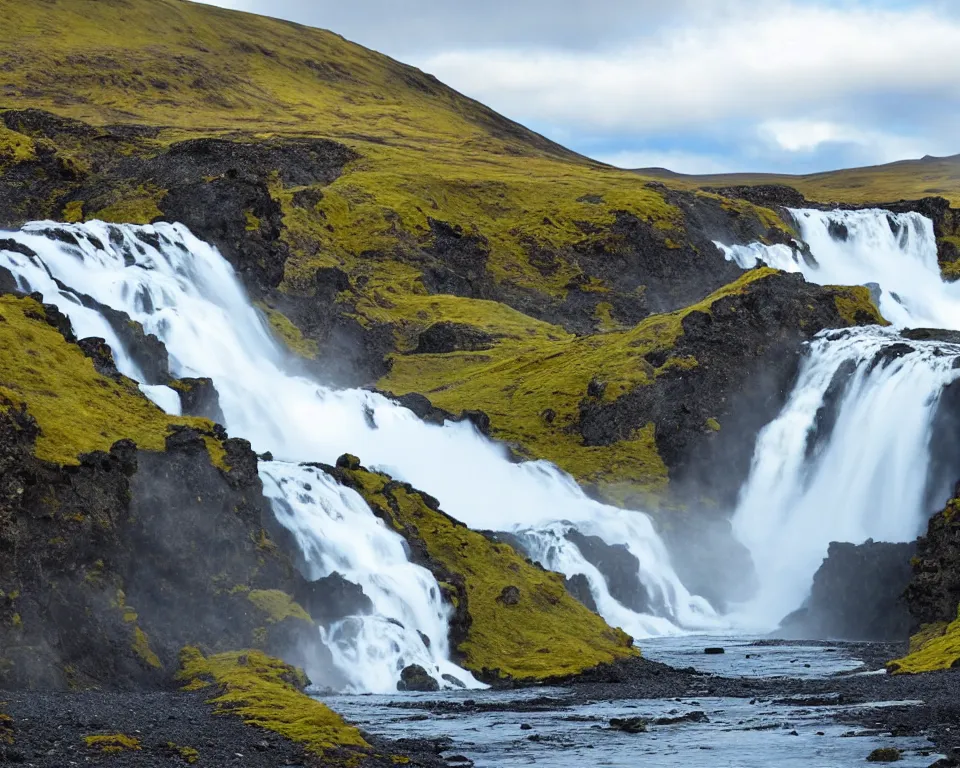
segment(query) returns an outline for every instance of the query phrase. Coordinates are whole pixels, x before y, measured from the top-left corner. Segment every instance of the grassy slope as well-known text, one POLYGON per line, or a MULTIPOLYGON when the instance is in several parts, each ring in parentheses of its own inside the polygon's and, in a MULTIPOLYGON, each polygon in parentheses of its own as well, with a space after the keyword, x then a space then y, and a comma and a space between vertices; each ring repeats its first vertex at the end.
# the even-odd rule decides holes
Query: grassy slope
POLYGON ((349 482, 405 536, 422 541, 431 560, 447 573, 464 578, 467 606, 472 621, 466 639, 458 648, 463 665, 487 679, 541 680, 578 673, 598 665, 638 655, 624 631, 609 627, 600 616, 587 609, 567 592, 562 576, 536 566, 505 544, 496 544, 429 506, 420 493, 381 474, 358 469, 345 471, 349 482), (520 590, 517 604, 505 604, 499 597, 508 586, 520 590))
POLYGON ((824 202, 846 202, 851 203, 884 202, 933 196, 945 197, 955 206, 960 206, 960 154, 949 157, 902 161, 883 165, 803 175, 741 173, 713 175, 683 175, 657 169, 642 169, 637 172, 645 176, 655 175, 671 182, 692 187, 767 184, 783 184, 796 188, 809 199, 824 202))
MULTIPOLYGON (((330 137, 350 146, 363 155, 342 179, 326 190, 314 214, 296 213, 289 199, 296 190, 277 191, 288 215, 288 235, 297 257, 288 264, 287 285, 292 291, 302 287, 317 266, 336 264, 353 268, 360 257, 372 251, 394 249, 399 231, 411 238, 428 234, 427 217, 470 222, 495 245, 491 269, 497 277, 544 290, 544 278, 526 259, 523 243, 530 238, 558 246, 584 235, 573 223, 610 224, 615 210, 628 210, 667 228, 678 224, 678 212, 629 172, 616 171, 577 156, 451 90, 420 71, 353 44, 332 33, 181 0, 57 0, 40 3, 0 0, 4 23, 0 31, 0 104, 9 108, 38 107, 95 124, 130 123, 158 127, 157 145, 197 135, 240 135, 251 140, 268 135, 330 137), (586 194, 604 196, 600 205, 577 200, 586 194)), ((558 294, 574 273, 568 267, 551 276, 549 289, 558 294)), ((387 283, 398 277, 387 267, 368 270, 387 283)), ((10 154, 32 151, 11 141, 10 154)))
MULTIPOLYGON (((41 429, 36 448, 38 458, 62 464, 78 464, 78 454, 100 450, 107 451, 116 440, 131 438, 144 450, 162 450, 169 427, 174 424, 188 424, 210 434, 212 424, 204 419, 170 417, 145 398, 132 380, 117 382, 101 375, 77 346, 67 343, 59 332, 46 322, 43 307, 32 299, 1 296, 0 301, 0 408, 25 407, 41 429)), ((212 436, 208 440, 212 455, 221 456, 223 449, 212 436)))
POLYGON ((909 653, 906 657, 890 662, 887 667, 894 673, 913 674, 960 667, 960 609, 958 609, 957 620, 951 623, 927 625, 911 638, 909 653))

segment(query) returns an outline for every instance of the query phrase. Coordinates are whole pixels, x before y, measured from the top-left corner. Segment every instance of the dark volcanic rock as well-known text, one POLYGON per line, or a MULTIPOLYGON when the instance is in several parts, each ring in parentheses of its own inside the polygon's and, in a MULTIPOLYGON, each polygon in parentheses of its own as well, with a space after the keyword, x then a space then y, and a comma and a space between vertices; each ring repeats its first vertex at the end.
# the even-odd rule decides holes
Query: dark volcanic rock
POLYGON ((808 202, 799 191, 789 186, 776 184, 749 186, 745 185, 705 189, 727 197, 743 199, 754 204, 774 208, 780 207, 795 208, 808 207, 808 202))
POLYGON ((575 574, 573 577, 565 578, 565 585, 569 593, 581 603, 592 611, 597 613, 598 609, 586 576, 583 574, 575 574))
POLYGON ((79 340, 77 344, 87 357, 93 361, 94 367, 98 372, 107 377, 118 380, 122 377, 116 366, 112 351, 103 338, 85 338, 79 340))
POLYGON ((567 539, 576 546, 586 560, 596 567, 604 577, 611 596, 630 609, 640 613, 645 613, 651 610, 650 598, 639 577, 639 560, 623 545, 610 545, 597 536, 585 536, 575 529, 571 529, 566 535, 567 539))
POLYGON ((219 424, 225 423, 225 417, 221 409, 219 401, 219 394, 212 380, 208 378, 184 378, 171 382, 171 387, 178 393, 181 403, 182 413, 186 415, 207 418, 219 424))
POLYGON ((313 582, 301 583, 293 595, 299 603, 304 606, 314 619, 322 625, 327 625, 350 616, 370 615, 373 611, 373 603, 363 591, 362 587, 346 579, 337 572, 313 582))
POLYGON ((169 435, 164 452, 139 451, 130 440, 118 441, 110 451, 82 455, 78 466, 50 465, 35 458, 33 446, 39 431, 29 415, 12 407, 0 409, 0 616, 0 688, 147 687, 167 685, 183 646, 197 643, 212 651, 261 646, 306 668, 317 683, 328 681, 330 663, 313 624, 287 611, 289 597, 304 589, 304 579, 263 530, 276 523, 257 474, 257 461, 246 440, 224 440, 227 471, 213 465, 205 441, 223 438, 182 427, 169 435))
POLYGON ((444 321, 432 325, 420 334, 415 354, 445 353, 460 351, 478 351, 490 348, 495 341, 495 337, 468 325, 444 321))
POLYGON ((778 633, 787 637, 807 639, 830 639, 887 642, 903 642, 909 635, 911 622, 907 605, 902 596, 910 579, 912 558, 916 550, 915 544, 876 543, 871 540, 863 544, 831 543, 827 557, 816 574, 810 596, 801 609, 785 618, 778 633))
POLYGON ((609 721, 609 725, 611 729, 631 734, 645 733, 647 730, 647 721, 641 717, 634 717, 630 718, 614 718, 609 721))
POLYGON ((905 597, 916 628, 924 624, 952 621, 956 619, 960 600, 960 485, 942 511, 932 517, 925 535, 918 540, 916 555, 913 561, 913 574, 905 593, 905 597))
POLYGON ((409 665, 402 670, 401 675, 401 679, 397 684, 398 691, 423 692, 434 692, 439 690, 440 686, 436 679, 430 676, 422 666, 418 665, 409 665))

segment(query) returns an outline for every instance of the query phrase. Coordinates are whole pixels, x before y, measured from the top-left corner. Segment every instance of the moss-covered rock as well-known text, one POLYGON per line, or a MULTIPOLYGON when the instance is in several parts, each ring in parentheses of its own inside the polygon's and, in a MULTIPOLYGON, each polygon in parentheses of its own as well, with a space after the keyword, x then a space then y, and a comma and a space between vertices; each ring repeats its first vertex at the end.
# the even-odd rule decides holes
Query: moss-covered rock
POLYGON ((442 512, 435 499, 404 484, 395 483, 387 476, 356 468, 339 467, 329 469, 342 482, 358 490, 374 511, 409 541, 414 561, 433 571, 454 611, 451 626, 451 644, 457 660, 480 677, 495 683, 506 679, 532 681, 571 675, 638 654, 627 634, 611 627, 567 593, 563 577, 530 563, 508 544, 497 543, 470 529, 442 512))
POLYGON ((910 652, 906 657, 891 662, 889 666, 892 671, 906 673, 926 672, 960 666, 960 556, 960 486, 944 508, 930 519, 926 535, 918 539, 916 556, 912 561, 913 577, 905 593, 905 598, 915 622, 916 632, 911 639, 910 652))
POLYGON ((205 656, 198 648, 186 647, 180 654, 181 668, 177 678, 187 690, 209 691, 217 713, 241 718, 249 725, 274 732, 303 746, 306 751, 322 759, 324 765, 356 765, 372 755, 372 750, 359 731, 323 704, 303 693, 307 680, 302 671, 257 651, 236 652, 205 656))

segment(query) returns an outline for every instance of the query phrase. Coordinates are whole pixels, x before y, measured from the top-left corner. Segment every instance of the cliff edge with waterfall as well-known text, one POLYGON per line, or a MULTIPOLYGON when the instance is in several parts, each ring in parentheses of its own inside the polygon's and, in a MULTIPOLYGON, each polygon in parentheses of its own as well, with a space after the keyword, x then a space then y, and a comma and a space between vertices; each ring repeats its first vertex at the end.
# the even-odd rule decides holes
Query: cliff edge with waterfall
POLYGON ((876 610, 902 610, 893 641, 915 630, 912 652, 890 668, 907 673, 956 664, 957 552, 954 488, 960 477, 960 443, 956 440, 959 337, 960 190, 893 203, 884 183, 872 200, 861 186, 757 183, 653 176, 612 169, 570 152, 414 70, 327 32, 178 0, 62 0, 49 4, 0 1, 0 367, 0 690, 203 690, 215 707, 291 740, 315 760, 389 765, 409 760, 413 746, 375 743, 301 690, 386 694, 638 677, 653 688, 671 673, 640 658, 644 639, 700 632, 771 630, 788 614, 808 632, 812 616, 866 600, 856 587, 862 572, 880 572, 876 610), (871 568, 868 540, 910 545, 923 533, 914 555, 895 549, 896 567, 871 568), (831 552, 854 564, 818 569, 831 552))

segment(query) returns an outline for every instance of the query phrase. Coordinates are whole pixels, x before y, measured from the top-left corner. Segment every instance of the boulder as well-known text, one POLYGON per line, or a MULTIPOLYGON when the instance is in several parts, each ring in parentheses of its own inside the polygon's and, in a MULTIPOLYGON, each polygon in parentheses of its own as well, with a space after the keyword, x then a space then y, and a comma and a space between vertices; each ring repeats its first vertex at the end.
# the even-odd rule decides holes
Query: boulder
POLYGON ((416 692, 432 692, 439 691, 440 685, 422 666, 414 664, 404 668, 401 673, 401 679, 397 684, 397 691, 416 692))

